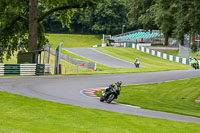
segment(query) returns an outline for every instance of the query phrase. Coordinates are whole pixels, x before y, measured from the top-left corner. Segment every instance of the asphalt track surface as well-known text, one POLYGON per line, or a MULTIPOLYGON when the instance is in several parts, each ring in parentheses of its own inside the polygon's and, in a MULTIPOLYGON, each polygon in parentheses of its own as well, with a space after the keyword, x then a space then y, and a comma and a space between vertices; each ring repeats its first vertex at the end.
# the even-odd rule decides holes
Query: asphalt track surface
MULTIPOLYGON (((22 77, 4 78, 0 78, 0 90, 8 92, 25 96, 37 98, 55 102, 74 105, 87 108, 91 108, 110 111, 141 116, 165 119, 177 121, 197 123, 200 124, 200 118, 193 117, 174 114, 144 109, 137 108, 137 107, 121 105, 122 104, 110 104, 99 102, 99 99, 89 97, 81 93, 83 89, 87 89, 96 88, 106 87, 112 83, 116 82, 117 80, 121 80, 123 83, 123 85, 138 84, 156 83, 189 78, 196 77, 200 77, 200 70, 180 70, 178 71, 159 72, 137 73, 115 74, 98 75, 66 76, 50 76, 44 77, 46 76, 34 77, 22 77)), ((123 86, 122 89, 123 92, 123 86)))
POLYGON ((106 54, 102 53, 98 51, 93 48, 62 48, 65 50, 80 56, 88 59, 98 63, 102 64, 106 66, 117 68, 135 68, 135 65, 134 64, 127 61, 122 60, 106 54))

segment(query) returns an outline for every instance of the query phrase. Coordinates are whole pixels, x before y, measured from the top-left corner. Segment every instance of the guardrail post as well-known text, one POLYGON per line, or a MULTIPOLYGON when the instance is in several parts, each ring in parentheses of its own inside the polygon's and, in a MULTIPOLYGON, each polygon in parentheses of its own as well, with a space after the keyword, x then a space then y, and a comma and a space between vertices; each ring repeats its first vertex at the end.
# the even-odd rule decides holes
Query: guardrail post
POLYGON ((63 43, 62 41, 56 49, 56 54, 55 63, 54 74, 59 74, 60 70, 59 71, 60 66, 59 68, 60 60, 61 51, 61 47, 63 43))

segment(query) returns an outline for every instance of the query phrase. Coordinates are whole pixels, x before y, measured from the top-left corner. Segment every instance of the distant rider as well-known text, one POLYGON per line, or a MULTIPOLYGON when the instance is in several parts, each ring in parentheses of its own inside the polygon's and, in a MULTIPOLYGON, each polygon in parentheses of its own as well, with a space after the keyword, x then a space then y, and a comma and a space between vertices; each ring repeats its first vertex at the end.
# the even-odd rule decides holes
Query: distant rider
POLYGON ((191 58, 191 62, 190 62, 192 67, 196 69, 199 69, 199 64, 197 59, 195 58, 191 58))
POLYGON ((139 68, 140 63, 138 59, 137 57, 134 63, 137 69, 138 68, 139 68))

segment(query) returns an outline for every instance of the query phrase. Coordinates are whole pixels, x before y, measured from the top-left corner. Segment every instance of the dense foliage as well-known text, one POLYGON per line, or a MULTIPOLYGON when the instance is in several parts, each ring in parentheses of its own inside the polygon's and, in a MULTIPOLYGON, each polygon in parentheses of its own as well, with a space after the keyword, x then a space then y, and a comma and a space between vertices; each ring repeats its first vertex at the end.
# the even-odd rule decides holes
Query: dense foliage
POLYGON ((169 34, 171 34, 176 38, 182 42, 183 45, 183 43, 184 35, 187 34, 191 35, 191 42, 194 41, 194 35, 200 33, 200 28, 198 23, 200 20, 200 15, 199 17, 200 11, 200 10, 197 9, 200 7, 200 1, 198 0, 189 0, 191 1, 185 0, 136 0, 132 0, 132 7, 129 13, 129 19, 131 23, 136 24, 141 24, 144 28, 147 27, 147 28, 157 26, 165 35, 167 39, 169 34))
POLYGON ((70 22, 73 15, 76 9, 78 9, 96 6, 97 2, 101 2, 101 0, 45 0, 4 0, 0 2, 0 61, 3 61, 3 56, 6 52, 8 58, 14 51, 21 50, 27 50, 32 51, 36 50, 41 49, 43 45, 47 42, 47 40, 44 35, 44 28, 42 23, 44 19, 53 14, 57 15, 57 17, 61 22, 63 26, 69 27, 70 22))
POLYGON ((127 14, 130 9, 130 0, 107 0, 103 3, 98 3, 96 8, 92 8, 90 7, 84 10, 82 9, 77 10, 72 18, 71 22, 70 29, 66 28, 66 27, 62 29, 61 27, 61 23, 58 21, 57 16, 52 16, 48 18, 44 21, 46 32, 55 33, 79 33, 86 34, 90 33, 95 34, 103 34, 101 33, 108 34, 118 34, 122 32, 122 25, 126 25, 126 31, 133 27, 128 27, 128 25, 127 14))

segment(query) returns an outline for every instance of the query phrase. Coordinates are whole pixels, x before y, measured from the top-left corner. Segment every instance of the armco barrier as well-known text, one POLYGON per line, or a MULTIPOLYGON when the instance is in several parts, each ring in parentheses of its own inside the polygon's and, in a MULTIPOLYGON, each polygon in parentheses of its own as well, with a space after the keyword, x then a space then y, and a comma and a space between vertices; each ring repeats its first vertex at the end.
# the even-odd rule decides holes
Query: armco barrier
MULTIPOLYGON (((60 57, 66 61, 70 63, 75 65, 79 66, 83 65, 82 66, 89 69, 96 70, 96 63, 89 62, 78 59, 72 58, 66 55, 61 53, 60 57)), ((55 51, 52 49, 50 49, 50 53, 54 55, 55 55, 55 51)))
POLYGON ((40 75, 49 74, 50 72, 50 65, 48 64, 0 64, 0 76, 7 75, 40 75))

